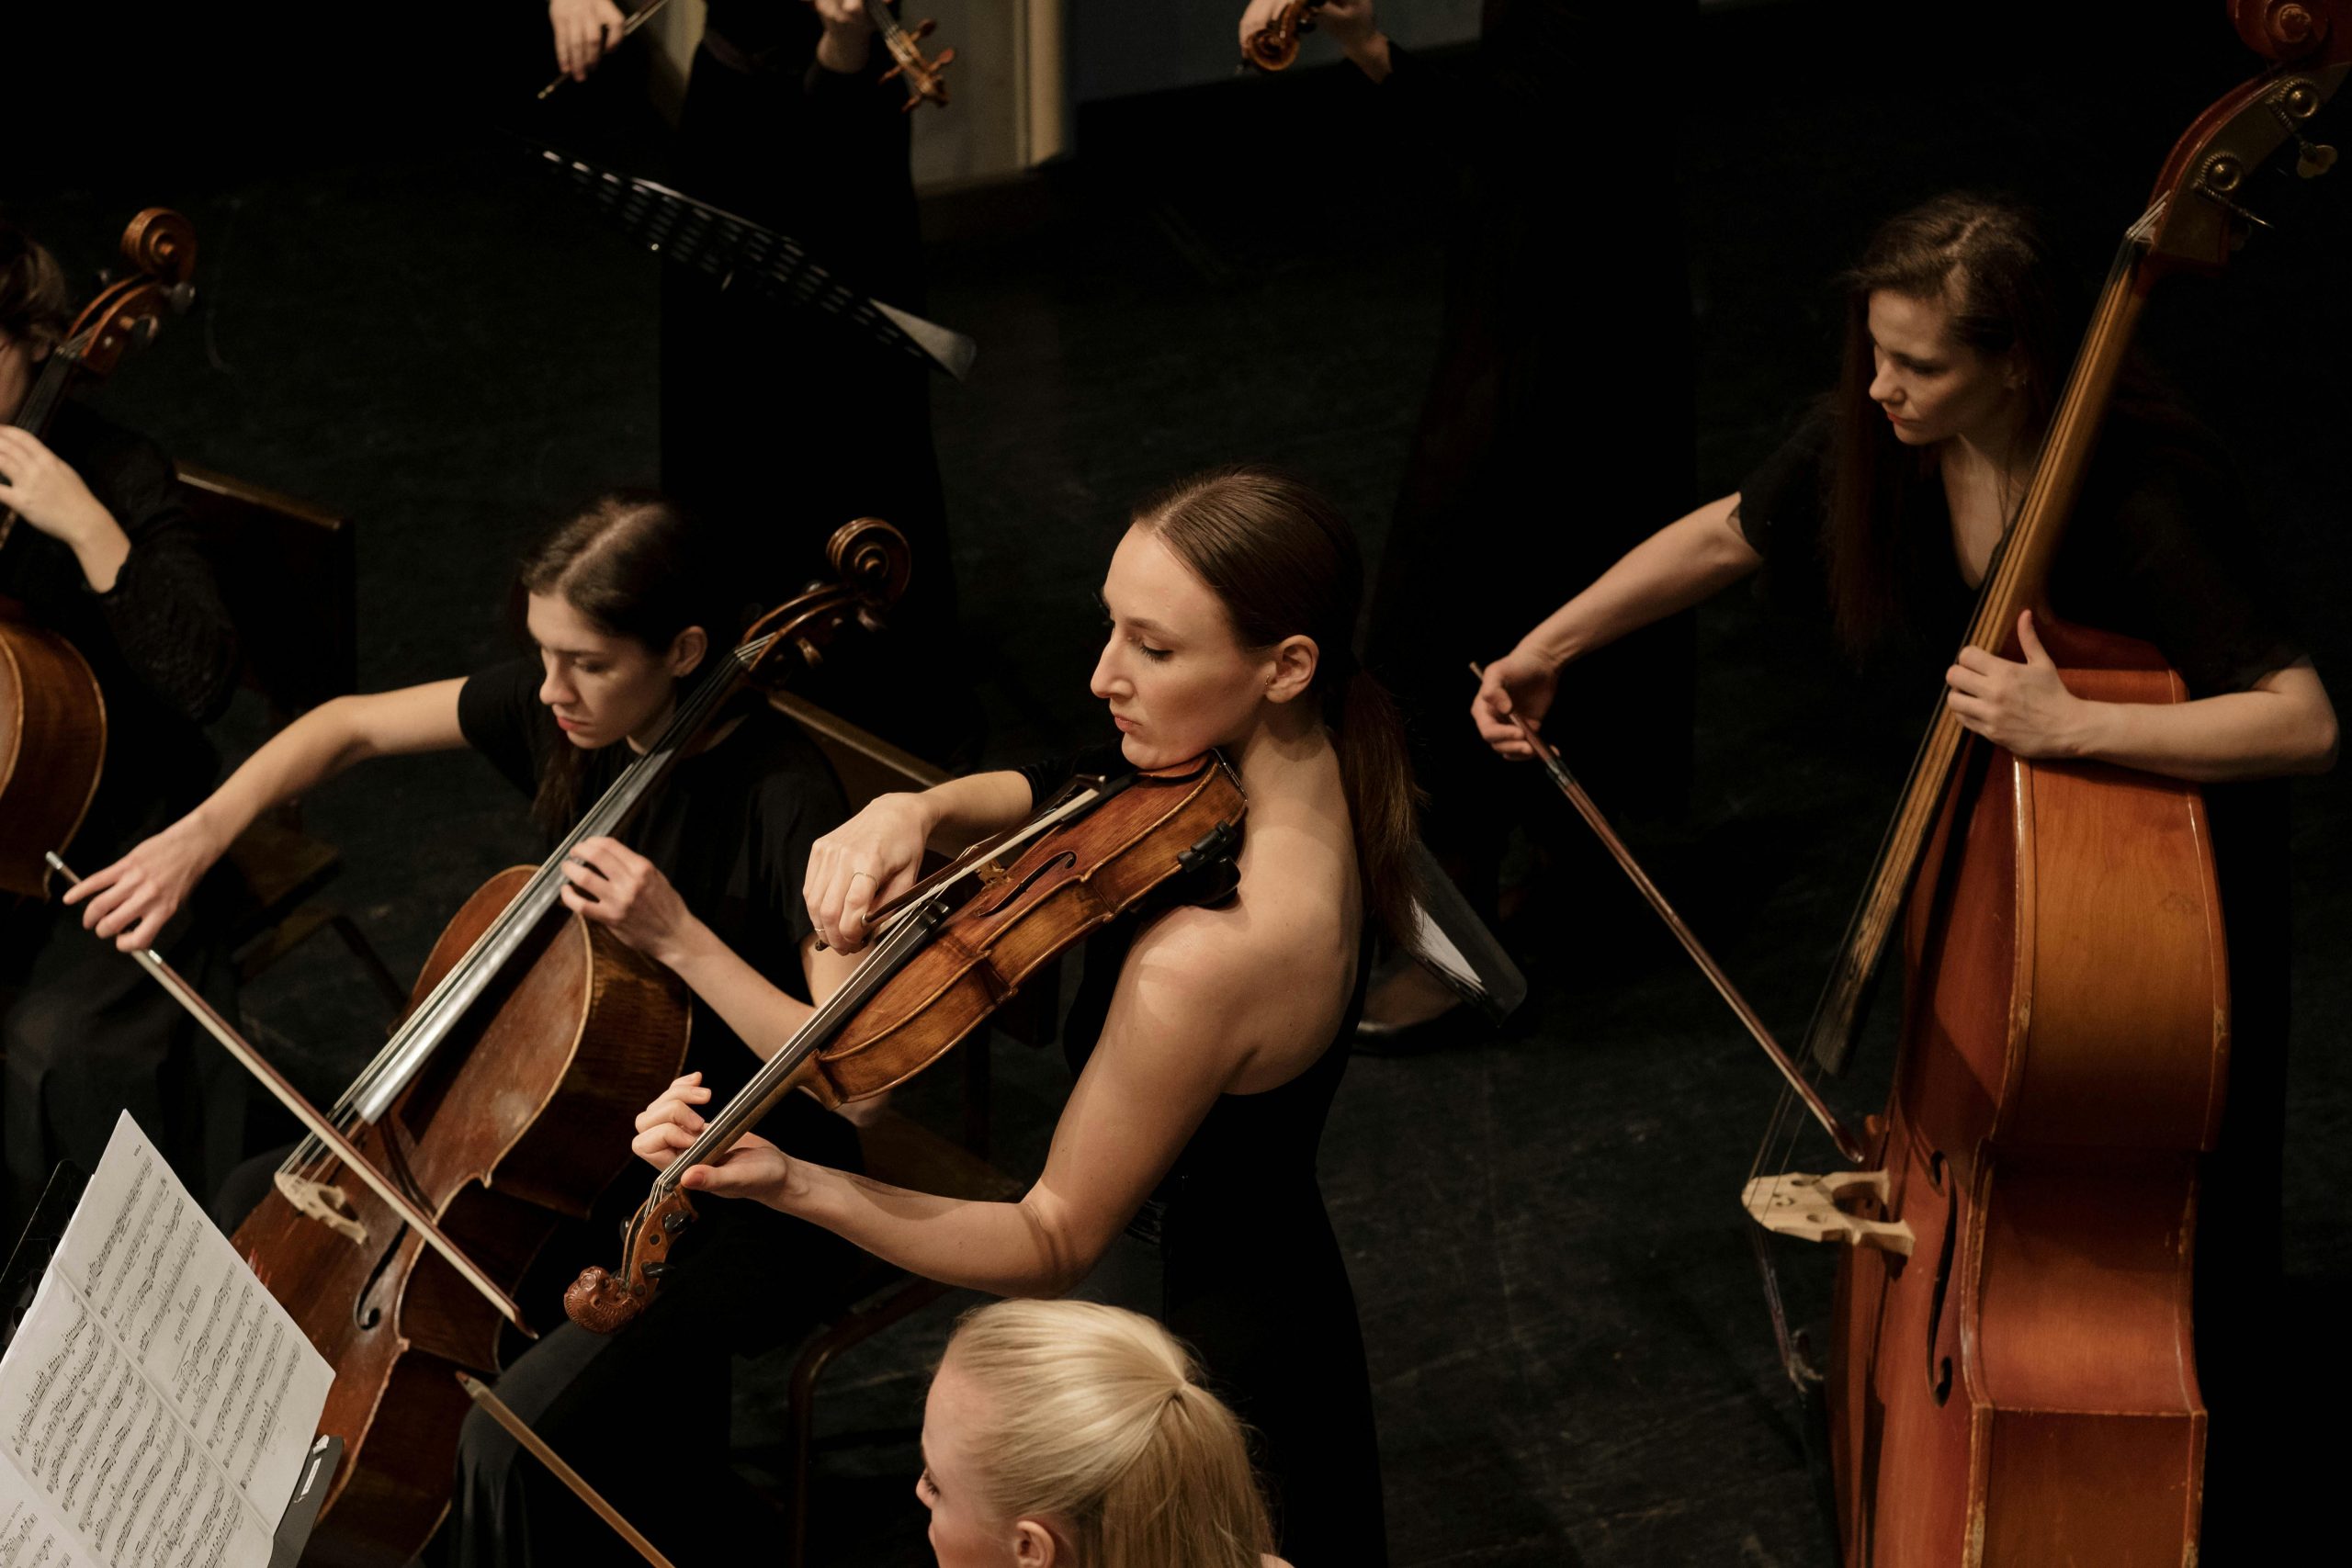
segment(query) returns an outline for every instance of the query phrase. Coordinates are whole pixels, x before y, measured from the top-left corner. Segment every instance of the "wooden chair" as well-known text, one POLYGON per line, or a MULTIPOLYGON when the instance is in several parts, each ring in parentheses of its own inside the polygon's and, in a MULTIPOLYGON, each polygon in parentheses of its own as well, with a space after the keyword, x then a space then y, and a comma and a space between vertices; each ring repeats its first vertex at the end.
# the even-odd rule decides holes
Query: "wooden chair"
MULTIPOLYGON (((223 597, 238 632, 242 658, 241 684, 261 696, 272 733, 318 704, 355 691, 356 686, 356 562, 352 525, 289 497, 182 462, 177 468, 181 496, 198 524, 223 597)), ((315 897, 342 869, 336 847, 302 831, 298 806, 288 805, 258 819, 232 844, 225 857, 243 893, 230 942, 240 982, 248 984, 322 929, 334 931, 395 1011, 405 1004, 408 995, 351 919, 315 897)))
MULTIPOLYGON (((857 1126, 866 1172, 877 1179, 911 1190, 974 1201, 1009 1201, 1020 1197, 1025 1184, 987 1163, 990 1089, 987 1030, 956 1048, 963 1060, 963 1139, 960 1145, 888 1108, 865 1115, 857 1126)), ((817 1384, 837 1356, 944 1297, 948 1288, 867 1258, 845 1295, 850 1304, 802 1348, 790 1378, 786 1415, 789 1530, 786 1560, 790 1568, 800 1568, 806 1555, 817 1384)), ((833 763, 853 810, 888 791, 925 788, 946 780, 949 774, 787 692, 771 694, 771 705, 797 722, 833 763)), ((1049 974, 1023 991, 1036 996, 1032 1013, 1012 1021, 1034 1034, 1037 1017, 1050 1021, 1057 987, 1049 974)))

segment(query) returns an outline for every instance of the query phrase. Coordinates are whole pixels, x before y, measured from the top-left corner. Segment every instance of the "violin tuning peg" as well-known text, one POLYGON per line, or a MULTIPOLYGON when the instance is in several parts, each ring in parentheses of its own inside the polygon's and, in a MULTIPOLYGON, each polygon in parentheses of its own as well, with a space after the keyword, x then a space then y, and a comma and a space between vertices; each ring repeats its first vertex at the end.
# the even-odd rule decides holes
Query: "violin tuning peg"
POLYGON ((814 669, 822 663, 822 655, 817 645, 807 637, 796 637, 793 641, 808 667, 814 669))
POLYGON ((941 51, 933 62, 933 72, 942 71, 954 62, 956 56, 955 49, 951 46, 941 51))
POLYGON ((2326 173, 2335 164, 2338 152, 2333 145, 2299 141, 2300 152, 2296 166, 2298 175, 2304 179, 2315 178, 2326 173))
POLYGON ((894 64, 878 77, 877 81, 886 83, 902 74, 904 65, 899 64, 894 64))
POLYGON ((918 41, 927 37, 935 29, 935 19, 927 18, 919 22, 910 32, 910 38, 918 41))
POLYGON ((868 608, 861 605, 856 611, 856 619, 859 626, 868 633, 877 634, 885 630, 885 624, 881 617, 868 608))

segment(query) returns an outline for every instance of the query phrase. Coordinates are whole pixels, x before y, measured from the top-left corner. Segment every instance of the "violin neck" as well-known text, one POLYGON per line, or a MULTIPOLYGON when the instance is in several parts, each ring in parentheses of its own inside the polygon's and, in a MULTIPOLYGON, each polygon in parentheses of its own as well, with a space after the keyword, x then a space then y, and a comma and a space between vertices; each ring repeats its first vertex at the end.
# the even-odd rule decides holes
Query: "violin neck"
MULTIPOLYGON (((1968 634, 1968 644, 1998 655, 2008 643, 2021 611, 2039 603, 2117 383, 2153 277, 2143 266, 2150 220, 2144 219, 2125 236, 2041 446, 2025 499, 1986 578, 1968 634)), ((1871 986, 1925 852, 1965 735, 1939 695, 1933 717, 1808 1028, 1803 1055, 1829 1074, 1842 1073, 1849 1063, 1871 986)))

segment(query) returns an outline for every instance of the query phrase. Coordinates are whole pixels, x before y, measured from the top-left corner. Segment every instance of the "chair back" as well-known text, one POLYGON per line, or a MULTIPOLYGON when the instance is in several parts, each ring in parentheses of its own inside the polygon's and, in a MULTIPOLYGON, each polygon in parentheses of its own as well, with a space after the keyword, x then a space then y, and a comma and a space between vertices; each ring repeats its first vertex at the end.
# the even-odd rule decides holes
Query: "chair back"
POLYGON ((293 498, 182 462, 177 468, 181 496, 198 524, 227 608, 238 631, 243 663, 242 683, 264 698, 273 731, 314 705, 356 690, 356 557, 352 525, 293 498))

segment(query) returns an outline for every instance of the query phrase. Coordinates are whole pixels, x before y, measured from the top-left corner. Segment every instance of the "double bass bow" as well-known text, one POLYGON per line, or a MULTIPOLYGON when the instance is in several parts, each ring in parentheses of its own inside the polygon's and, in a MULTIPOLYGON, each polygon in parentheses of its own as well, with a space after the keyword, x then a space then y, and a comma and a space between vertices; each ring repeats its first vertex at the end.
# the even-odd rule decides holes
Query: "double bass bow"
POLYGON ((695 1212, 680 1180, 694 1167, 718 1158, 796 1087, 831 1106, 876 1095, 923 1071, 1013 996, 1030 975, 1182 872, 1210 872, 1237 850, 1247 805, 1237 776, 1214 754, 1165 771, 1079 779, 1025 823, 978 844, 872 913, 874 935, 859 965, 732 1100, 711 1113, 696 1141, 654 1178, 649 1198, 624 1226, 619 1265, 587 1269, 565 1293, 566 1311, 574 1322, 599 1334, 618 1331, 652 1302, 695 1212))
POLYGON ((336 1371, 321 1427, 344 1438, 346 1461, 328 1493, 307 1561, 387 1568, 413 1559, 445 1511, 468 1396, 454 1374, 495 1372, 503 1300, 563 1220, 582 1217, 622 1164, 632 1116, 681 1067, 689 1021, 683 984, 605 931, 559 908, 564 860, 584 838, 620 832, 660 782, 746 685, 773 678, 788 652, 814 663, 830 637, 849 624, 874 627, 908 581, 907 547, 894 527, 869 518, 838 529, 829 547, 835 575, 770 612, 684 696, 658 740, 624 771, 542 865, 503 871, 473 894, 435 943, 399 1029, 328 1113, 341 1146, 317 1136, 297 1145, 232 1240, 336 1371), (461 1249, 479 1280, 451 1266, 379 1191, 379 1177, 461 1249))
MULTIPOLYGON (((69 843, 96 795, 106 752, 107 721, 103 695, 88 663, 68 640, 19 616, 0 601, 0 894, 41 898, 48 894, 47 852, 69 843)), ((192 224, 177 212, 155 207, 138 213, 121 236, 120 254, 130 272, 104 288, 83 310, 48 357, 11 423, 44 436, 73 385, 105 378, 127 353, 150 342, 165 316, 184 311, 192 301, 197 245, 192 224)), ((6 549, 18 518, 0 506, 0 550, 6 549)))

